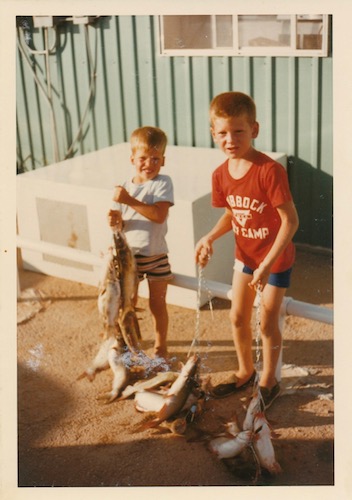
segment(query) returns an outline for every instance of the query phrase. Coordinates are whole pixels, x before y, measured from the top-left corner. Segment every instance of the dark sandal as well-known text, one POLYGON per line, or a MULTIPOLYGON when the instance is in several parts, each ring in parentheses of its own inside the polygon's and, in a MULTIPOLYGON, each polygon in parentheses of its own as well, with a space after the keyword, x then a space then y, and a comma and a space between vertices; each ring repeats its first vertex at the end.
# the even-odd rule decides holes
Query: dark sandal
POLYGON ((261 407, 262 411, 264 411, 269 408, 276 398, 280 395, 281 391, 279 382, 278 384, 277 382, 275 386, 270 389, 269 389, 265 387, 261 387, 259 386, 261 397, 261 407))
POLYGON ((256 378, 256 371, 254 371, 252 375, 248 381, 243 384, 239 386, 236 385, 236 382, 230 383, 220 384, 216 386, 212 389, 211 394, 214 398, 221 398, 226 397, 234 393, 244 390, 254 383, 256 378))

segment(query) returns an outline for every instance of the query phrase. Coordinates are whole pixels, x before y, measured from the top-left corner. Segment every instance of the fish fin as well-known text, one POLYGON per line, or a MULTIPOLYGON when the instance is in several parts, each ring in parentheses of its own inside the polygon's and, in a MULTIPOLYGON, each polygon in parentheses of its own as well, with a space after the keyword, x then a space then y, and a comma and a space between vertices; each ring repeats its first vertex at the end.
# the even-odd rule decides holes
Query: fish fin
POLYGON ((86 371, 85 371, 79 375, 76 380, 78 381, 83 379, 86 378, 91 382, 94 380, 96 374, 95 372, 91 374, 86 371))
POLYGON ((129 398, 135 394, 135 391, 131 392, 130 392, 133 386, 131 385, 127 385, 124 390, 118 399, 120 402, 120 400, 124 400, 129 398))
POLYGON ((270 474, 275 475, 280 474, 282 471, 282 469, 279 463, 275 461, 270 467, 271 468, 266 468, 270 474))
POLYGON ((138 307, 134 307, 135 312, 145 312, 145 308, 138 307))
POLYGON ((143 422, 137 429, 137 431, 141 432, 145 430, 157 427, 160 423, 160 421, 158 418, 154 418, 154 419, 143 422))
POLYGON ((271 438, 273 439, 277 439, 279 438, 281 434, 277 432, 272 430, 271 433, 271 438))
POLYGON ((109 404, 116 400, 118 397, 120 393, 120 391, 116 393, 117 392, 112 391, 108 391, 97 396, 96 399, 104 404, 109 404))

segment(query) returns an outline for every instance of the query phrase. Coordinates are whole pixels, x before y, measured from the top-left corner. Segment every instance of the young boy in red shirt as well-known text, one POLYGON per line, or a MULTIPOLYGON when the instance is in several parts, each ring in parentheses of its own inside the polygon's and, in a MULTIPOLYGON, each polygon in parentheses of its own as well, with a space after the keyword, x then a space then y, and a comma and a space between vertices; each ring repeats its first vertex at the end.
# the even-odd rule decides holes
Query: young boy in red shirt
POLYGON ((200 266, 205 266, 213 253, 212 243, 232 229, 235 237, 235 261, 232 286, 232 300, 230 317, 234 341, 238 359, 238 369, 235 373, 235 381, 215 387, 213 393, 215 397, 222 397, 245 388, 257 378, 252 357, 252 345, 251 316, 257 288, 261 291, 261 330, 263 353, 263 367, 259 382, 265 410, 280 393, 280 386, 275 377, 276 368, 281 348, 281 333, 279 327, 279 317, 282 301, 290 282, 290 276, 295 257, 295 251, 292 239, 298 227, 298 217, 292 198, 285 169, 281 165, 254 148, 251 141, 258 136, 259 125, 256 119, 256 106, 251 97, 240 92, 226 92, 215 97, 210 104, 211 133, 214 141, 227 156, 227 160, 214 171, 212 179, 212 203, 214 207, 224 207, 225 211, 213 228, 196 244, 195 257, 200 266))

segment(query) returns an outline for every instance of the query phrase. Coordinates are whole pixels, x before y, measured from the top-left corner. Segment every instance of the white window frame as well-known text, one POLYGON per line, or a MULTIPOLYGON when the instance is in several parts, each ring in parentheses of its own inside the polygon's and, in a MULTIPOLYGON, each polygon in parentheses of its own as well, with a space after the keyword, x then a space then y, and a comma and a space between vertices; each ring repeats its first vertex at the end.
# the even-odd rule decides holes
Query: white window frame
MULTIPOLYGON (((166 49, 164 46, 164 16, 159 16, 159 55, 164 56, 265 56, 272 56, 327 57, 329 54, 329 15, 325 14, 322 15, 322 45, 321 49, 300 49, 296 47, 297 39, 297 21, 305 22, 300 18, 301 14, 288 15, 284 16, 291 20, 291 29, 290 33, 291 37, 291 42, 290 46, 280 47, 274 46, 254 47, 239 47, 239 35, 238 24, 239 14, 232 15, 233 29, 233 47, 228 47, 208 48, 204 49, 190 48, 184 49, 180 48, 174 49, 166 49)), ((211 27, 212 45, 216 40, 216 15, 210 15, 211 19, 211 27)), ((314 19, 306 19, 310 22, 314 22, 314 19)))

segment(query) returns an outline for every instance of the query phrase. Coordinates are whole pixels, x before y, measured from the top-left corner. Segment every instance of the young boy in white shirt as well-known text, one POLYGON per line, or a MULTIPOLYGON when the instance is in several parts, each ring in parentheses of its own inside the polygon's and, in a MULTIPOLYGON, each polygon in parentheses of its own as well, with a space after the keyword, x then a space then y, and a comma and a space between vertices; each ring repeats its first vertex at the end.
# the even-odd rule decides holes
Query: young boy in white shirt
POLYGON ((112 227, 123 221, 125 235, 136 260, 138 273, 140 281, 147 277, 149 289, 149 305, 154 323, 155 333, 154 356, 167 359, 167 347, 168 313, 166 303, 166 296, 168 281, 173 278, 168 258, 168 249, 166 241, 168 210, 174 203, 173 185, 170 177, 159 173, 164 164, 167 141, 166 135, 160 128, 147 126, 136 129, 132 134, 130 139, 131 149, 131 162, 135 169, 135 173, 133 177, 122 185, 115 186, 113 197, 114 204, 108 215, 109 223, 112 227))

